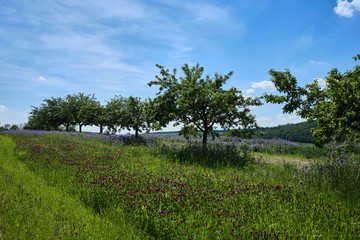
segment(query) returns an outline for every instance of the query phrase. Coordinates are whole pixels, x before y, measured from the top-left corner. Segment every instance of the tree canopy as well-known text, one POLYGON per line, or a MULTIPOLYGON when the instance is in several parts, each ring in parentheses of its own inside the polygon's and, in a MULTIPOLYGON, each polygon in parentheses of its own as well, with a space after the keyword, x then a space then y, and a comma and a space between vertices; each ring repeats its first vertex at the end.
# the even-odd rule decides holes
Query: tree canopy
POLYGON ((92 125, 97 124, 98 113, 96 110, 99 106, 99 101, 98 103, 93 95, 86 95, 83 93, 79 93, 71 95, 69 94, 64 98, 56 98, 52 97, 49 99, 44 99, 42 104, 38 107, 32 106, 32 110, 30 113, 29 120, 25 127, 29 129, 50 130, 59 130, 60 126, 64 125, 67 131, 69 131, 71 126, 77 124, 79 125, 79 130, 81 133, 83 125, 92 125))
POLYGON ((172 73, 161 65, 157 65, 160 71, 160 76, 156 76, 157 81, 152 81, 147 84, 150 86, 155 85, 159 85, 159 91, 154 101, 157 106, 157 115, 156 119, 161 127, 171 121, 175 121, 175 125, 183 124, 186 127, 193 125, 203 133, 203 146, 206 147, 208 135, 215 136, 215 126, 218 125, 224 129, 228 129, 233 126, 241 126, 245 128, 252 128, 257 126, 254 116, 250 114, 250 106, 262 105, 259 99, 245 98, 240 91, 233 87, 228 90, 223 89, 223 85, 225 85, 227 80, 232 76, 233 72, 223 75, 216 73, 212 79, 208 74, 204 79, 202 76, 205 69, 198 64, 190 68, 187 63, 181 68, 185 76, 177 78, 176 75, 177 70, 174 68, 172 73))
MULTIPOLYGON (((319 127, 313 130, 313 136, 318 146, 321 146, 331 141, 338 142, 344 140, 347 147, 350 148, 359 143, 360 137, 360 66, 357 65, 351 70, 341 73, 335 68, 330 71, 326 77, 326 87, 321 88, 317 79, 303 87, 298 86, 297 80, 286 68, 284 72, 270 70, 271 80, 281 95, 277 94, 264 94, 263 97, 267 102, 280 104, 284 104, 283 109, 284 113, 290 113, 294 112, 311 122, 316 121, 319 127)), ((359 54, 353 58, 358 61, 360 57, 359 54)))

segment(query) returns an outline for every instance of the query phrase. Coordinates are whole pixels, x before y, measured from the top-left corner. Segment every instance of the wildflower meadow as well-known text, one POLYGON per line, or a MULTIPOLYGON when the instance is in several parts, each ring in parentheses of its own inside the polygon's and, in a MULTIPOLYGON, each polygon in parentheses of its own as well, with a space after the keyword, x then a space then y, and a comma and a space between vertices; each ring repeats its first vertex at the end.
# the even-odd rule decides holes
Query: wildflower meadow
POLYGON ((359 155, 335 153, 331 147, 320 149, 311 145, 301 144, 280 140, 246 139, 223 137, 209 141, 206 150, 201 144, 201 140, 195 138, 188 140, 175 135, 142 134, 139 139, 128 135, 113 135, 14 130, 0 133, 0 239, 356 239, 360 239, 359 164, 359 155), (295 165, 290 159, 301 159, 303 164, 295 165), (272 157, 282 161, 271 162, 272 157))

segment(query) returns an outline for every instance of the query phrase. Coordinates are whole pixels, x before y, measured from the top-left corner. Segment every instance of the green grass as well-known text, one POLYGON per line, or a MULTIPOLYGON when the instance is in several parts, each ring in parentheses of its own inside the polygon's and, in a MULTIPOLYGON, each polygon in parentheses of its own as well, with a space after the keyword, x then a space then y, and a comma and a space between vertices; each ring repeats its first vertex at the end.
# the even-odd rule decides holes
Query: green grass
MULTIPOLYGON (((174 151, 169 155, 157 151, 155 147, 123 145, 96 139, 86 139, 60 134, 54 134, 43 136, 29 136, 21 135, 1 137, 1 160, 0 189, 2 209, 0 223, 0 238, 11 239, 19 237, 21 239, 42 238, 114 239, 118 238, 131 239, 259 239, 360 239, 360 202, 349 202, 331 189, 319 189, 307 184, 297 177, 298 169, 292 163, 260 164, 249 161, 244 165, 236 166, 225 161, 215 165, 203 164, 195 159, 202 156, 174 151), (190 156, 189 162, 185 157, 190 156)), ((202 153, 208 163, 209 156, 202 153)))
POLYGON ((55 186, 49 186, 39 173, 33 173, 25 163, 18 160, 19 156, 26 152, 14 152, 15 144, 11 137, 4 136, 0 136, 0 239, 137 239, 136 233, 130 224, 126 224, 123 212, 116 208, 116 225, 111 220, 112 214, 107 217, 96 215, 82 203, 78 197, 67 193, 64 188, 60 189, 55 186))

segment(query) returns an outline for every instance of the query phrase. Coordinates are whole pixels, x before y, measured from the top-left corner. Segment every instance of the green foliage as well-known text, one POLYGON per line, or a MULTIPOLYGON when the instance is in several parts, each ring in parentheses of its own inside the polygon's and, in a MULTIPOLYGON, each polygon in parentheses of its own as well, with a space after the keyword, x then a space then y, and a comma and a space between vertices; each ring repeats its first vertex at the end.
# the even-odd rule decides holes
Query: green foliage
POLYGON ((141 132, 143 128, 144 129, 149 129, 150 125, 147 112, 146 110, 146 106, 147 102, 143 102, 140 98, 130 96, 129 98, 125 99, 125 101, 122 124, 121 125, 129 130, 134 128, 135 132, 135 138, 139 138, 139 132, 141 132))
POLYGON ((25 129, 44 130, 61 130, 63 124, 68 132, 74 128, 73 126, 77 124, 81 133, 83 125, 103 125, 108 122, 104 116, 105 110, 95 98, 94 95, 86 95, 82 93, 72 95, 68 94, 65 98, 56 98, 52 97, 49 99, 44 99, 42 104, 38 107, 32 106, 28 123, 24 127, 25 129))
POLYGON ((62 112, 63 110, 64 99, 51 97, 50 99, 44 99, 42 104, 38 107, 31 106, 32 108, 28 122, 24 127, 25 129, 48 130, 59 130, 60 125, 64 123, 65 119, 62 112))
MULTIPOLYGON (((251 139, 252 137, 256 135, 256 130, 254 129, 232 129, 230 130, 224 134, 222 135, 229 137, 235 137, 247 139, 251 139)), ((258 133, 259 135, 263 135, 259 132, 258 133)))
POLYGON ((108 125, 108 130, 112 132, 113 133, 115 133, 120 126, 121 128, 121 123, 122 121, 125 103, 125 98, 120 95, 117 95, 109 101, 106 106, 108 117, 109 124, 108 125))
POLYGON ((97 108, 99 104, 96 101, 94 95, 86 95, 83 93, 79 93, 71 95, 69 93, 66 97, 65 105, 62 109, 65 116, 68 116, 67 120, 65 124, 71 123, 78 124, 80 133, 82 131, 82 125, 92 125, 96 123, 96 111, 92 111, 97 108), (71 119, 71 121, 68 120, 71 119))
POLYGON ((0 131, 9 130, 19 130, 20 128, 18 125, 14 124, 5 124, 1 126, 0 127, 0 131))
POLYGON ((151 81, 148 86, 159 85, 158 97, 154 99, 155 104, 160 113, 157 113, 157 120, 160 126, 167 124, 171 121, 175 121, 175 125, 183 124, 186 126, 193 125, 203 133, 203 145, 205 148, 207 141, 207 137, 211 135, 215 136, 215 124, 220 125, 224 130, 234 126, 242 126, 246 128, 256 127, 255 117, 250 114, 250 107, 262 104, 258 99, 244 98, 240 91, 233 87, 228 90, 223 89, 223 86, 234 72, 230 72, 225 76, 215 73, 212 79, 208 74, 204 79, 202 76, 205 69, 198 64, 191 68, 186 64, 181 68, 185 76, 177 78, 175 68, 172 74, 162 66, 156 65, 160 70, 160 76, 156 76, 157 81, 151 81))
POLYGON ((19 130, 19 126, 15 124, 12 124, 10 128, 10 130, 19 130))
POLYGON ((256 130, 256 135, 259 132, 263 133, 262 134, 262 138, 269 139, 282 139, 295 142, 311 143, 315 143, 315 141, 313 137, 312 136, 312 129, 316 129, 317 127, 317 123, 315 122, 310 123, 308 122, 303 122, 301 123, 281 125, 274 127, 272 127, 260 128, 256 130))
MULTIPOLYGON (((331 70, 326 78, 326 87, 322 89, 319 84, 317 79, 303 87, 298 86, 296 79, 287 69, 283 72, 279 72, 271 69, 268 73, 272 76, 271 80, 274 84, 277 90, 284 95, 265 94, 263 97, 267 102, 276 103, 284 103, 283 112, 288 113, 295 112, 303 118, 307 118, 309 122, 316 121, 319 127, 313 131, 313 136, 318 146, 321 146, 328 142, 337 142, 345 140, 346 149, 351 149, 360 142, 360 66, 356 65, 352 71, 349 70, 342 74, 336 69, 331 70)), ((359 54, 354 59, 359 60, 359 54)))
POLYGON ((129 130, 133 129, 135 132, 135 138, 138 138, 140 132, 145 129, 148 130, 151 128, 151 120, 149 116, 148 101, 141 101, 141 98, 131 96, 127 98, 118 95, 111 99, 111 100, 107 105, 107 112, 110 125, 109 124, 111 131, 116 133, 117 129, 125 129, 129 130))
POLYGON ((178 134, 183 136, 185 139, 189 139, 190 137, 194 137, 196 138, 201 137, 201 133, 198 130, 194 125, 189 125, 191 126, 183 126, 181 130, 180 130, 178 134))

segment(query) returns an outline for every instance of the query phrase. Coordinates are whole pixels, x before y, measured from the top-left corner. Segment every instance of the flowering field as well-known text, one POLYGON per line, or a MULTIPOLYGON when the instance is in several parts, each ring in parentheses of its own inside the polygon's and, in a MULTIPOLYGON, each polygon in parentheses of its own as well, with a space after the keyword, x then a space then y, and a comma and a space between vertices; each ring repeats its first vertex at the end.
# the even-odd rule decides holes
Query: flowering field
MULTIPOLYGON (((210 142, 207 150, 203 149, 194 138, 190 143, 176 136, 143 135, 140 140, 127 136, 111 136, 92 134, 69 134, 28 131, 11 131, 2 133, 0 145, 2 153, 10 154, 8 149, 14 148, 14 161, 18 161, 33 177, 41 179, 47 187, 54 189, 77 202, 80 208, 84 208, 85 215, 79 221, 76 214, 52 210, 55 223, 60 226, 58 230, 53 230, 50 238, 139 239, 360 239, 359 169, 355 156, 341 157, 333 157, 328 150, 319 150, 314 147, 278 140, 245 140, 233 138, 221 138, 210 142), (302 157, 311 158, 310 153, 319 154, 329 154, 320 161, 311 160, 311 164, 299 169, 291 164, 265 164, 260 157, 254 157, 254 152, 265 154, 293 154, 301 156, 301 151, 307 152, 302 157), (104 226, 102 230, 97 227, 88 226, 104 226)), ((45 222, 33 217, 21 218, 21 204, 14 204, 13 199, 26 202, 33 199, 26 212, 33 206, 38 206, 39 211, 52 204, 62 205, 61 199, 54 203, 48 200, 48 196, 39 199, 37 191, 18 190, 13 197, 5 187, 0 187, 0 203, 8 209, 0 219, 0 238, 11 239, 15 230, 21 239, 41 236, 41 225, 39 232, 29 232, 26 227, 22 227, 9 223, 15 219, 20 219, 20 224, 33 224, 32 221, 45 222)), ((2 158, 0 168, 4 176, 1 183, 11 186, 16 176, 16 171, 6 168, 8 159, 2 158)))

